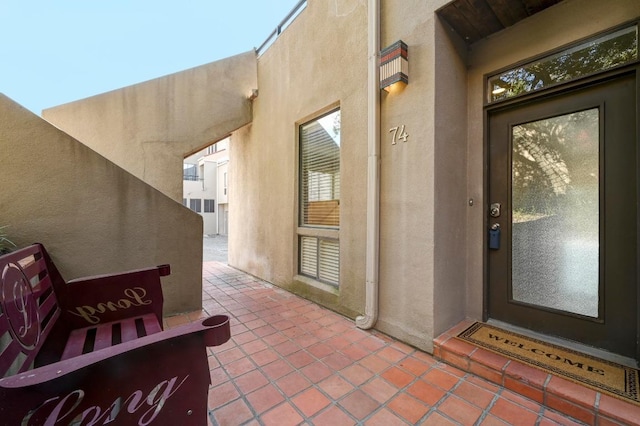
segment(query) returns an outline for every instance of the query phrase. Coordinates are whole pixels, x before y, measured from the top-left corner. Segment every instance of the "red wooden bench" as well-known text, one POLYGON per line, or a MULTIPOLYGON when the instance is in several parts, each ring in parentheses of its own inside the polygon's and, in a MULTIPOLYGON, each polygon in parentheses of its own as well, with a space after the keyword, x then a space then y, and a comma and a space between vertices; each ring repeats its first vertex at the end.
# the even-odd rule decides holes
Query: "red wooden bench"
POLYGON ((208 388, 210 381, 206 347, 223 344, 231 337, 228 316, 219 315, 165 331, 162 326, 162 311, 163 299, 159 278, 171 273, 168 265, 116 274, 97 276, 65 282, 42 245, 34 245, 0 257, 0 425, 101 425, 106 424, 129 425, 206 425, 208 388))

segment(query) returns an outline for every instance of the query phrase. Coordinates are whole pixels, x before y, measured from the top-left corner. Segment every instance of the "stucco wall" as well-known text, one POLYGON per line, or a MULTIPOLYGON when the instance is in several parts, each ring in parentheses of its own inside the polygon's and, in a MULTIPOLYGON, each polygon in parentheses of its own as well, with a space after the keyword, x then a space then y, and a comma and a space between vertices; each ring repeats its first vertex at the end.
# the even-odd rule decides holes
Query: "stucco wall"
POLYGON ((177 201, 182 200, 182 162, 184 157, 225 137, 251 120, 251 105, 247 98, 256 87, 256 59, 254 50, 242 54, 173 74, 71 103, 44 110, 44 118, 131 173, 177 201))
POLYGON ((4 96, 0 94, 0 151, 2 155, 0 203, 0 225, 9 225, 7 231, 11 239, 21 247, 37 241, 43 243, 66 280, 84 276, 152 266, 167 263, 171 264, 172 274, 163 280, 165 314, 191 311, 201 308, 202 276, 202 220, 199 216, 161 193, 45 121, 4 96))
POLYGON ((467 291, 467 315, 476 319, 482 319, 482 311, 484 266, 483 255, 484 246, 483 240, 486 230, 484 222, 487 205, 490 201, 484 198, 484 163, 485 153, 484 140, 483 96, 484 75, 589 36, 640 16, 640 3, 636 0, 614 0, 605 2, 594 0, 566 0, 489 38, 474 44, 469 51, 468 92, 468 186, 469 197, 474 198, 476 207, 468 209, 467 226, 469 230, 467 274, 468 278, 467 291))
POLYGON ((455 37, 451 38, 434 12, 448 1, 402 1, 402 8, 394 1, 382 1, 381 44, 383 48, 400 39, 408 45, 409 67, 409 84, 404 88, 381 94, 381 202, 380 313, 377 328, 420 348, 431 351, 433 337, 465 317, 464 301, 466 289, 465 263, 466 225, 466 80, 465 49, 455 37), (407 141, 392 145, 389 129, 404 125, 409 137, 407 141))
MULTIPOLYGON (((254 118, 252 124, 232 134, 230 175, 233 183, 229 262, 233 265, 278 285, 311 298, 351 317, 363 313, 365 281, 367 153, 367 1, 310 0, 306 9, 258 61, 258 79, 260 94, 253 104, 254 118), (341 107, 341 214, 340 237, 341 263, 340 289, 337 295, 322 291, 295 279, 297 271, 297 125, 337 106, 341 107)), ((400 9, 395 2, 382 1, 381 47, 401 39, 409 45, 410 83, 403 89, 381 93, 381 119, 380 292, 379 317, 375 327, 422 349, 431 350, 434 332, 464 317, 466 218, 466 67, 463 48, 454 44, 438 22, 434 11, 447 1, 424 2, 405 1, 400 9), (392 146, 389 129, 404 124, 409 140, 392 146), (436 325, 434 315, 442 319, 436 325), (436 80, 441 89, 435 92, 436 80), (463 94, 456 98, 451 93, 463 94)))
MULTIPOLYGON (((375 327, 422 349, 432 350, 432 338, 466 317, 482 319, 484 274, 484 159, 483 74, 586 36, 639 15, 637 2, 618 0, 612 9, 592 0, 568 0, 468 48, 434 12, 449 1, 403 1, 401 8, 396 1, 382 1, 381 44, 382 48, 400 39, 409 45, 409 86, 381 94, 381 142, 380 285, 379 320, 375 327), (392 146, 389 129, 404 125, 410 139, 392 146)), ((239 211, 232 212, 231 263, 260 277, 303 294, 350 315, 363 307, 365 239, 364 235, 366 118, 366 1, 337 2, 310 0, 307 8, 258 62, 260 96, 254 103, 254 122, 233 135, 233 176, 239 211), (342 152, 343 188, 352 192, 353 198, 343 192, 341 203, 341 286, 339 296, 333 298, 295 282, 296 262, 297 125, 336 104, 342 109, 342 152), (244 242, 243 250, 233 250, 234 243, 244 242), (340 20, 348 17, 348 27, 340 20)))
POLYGON ((433 229, 435 242, 434 247, 434 337, 439 335, 466 317, 466 267, 468 260, 466 253, 468 231, 466 220, 469 209, 475 207, 475 201, 470 205, 467 189, 467 89, 466 46, 456 34, 452 34, 449 28, 436 18, 434 40, 435 60, 434 83, 435 156, 434 171, 435 211, 433 229))
POLYGON ((358 0, 332 1, 310 0, 306 8, 258 60, 258 78, 259 96, 253 102, 253 123, 232 135, 230 153, 230 208, 229 260, 230 264, 282 287, 314 299, 353 318, 364 310, 364 269, 367 144, 366 75, 367 58, 366 3, 358 0), (337 106, 341 107, 341 160, 340 289, 339 294, 318 289, 295 280, 297 272, 297 178, 298 150, 297 127, 301 124, 337 106))

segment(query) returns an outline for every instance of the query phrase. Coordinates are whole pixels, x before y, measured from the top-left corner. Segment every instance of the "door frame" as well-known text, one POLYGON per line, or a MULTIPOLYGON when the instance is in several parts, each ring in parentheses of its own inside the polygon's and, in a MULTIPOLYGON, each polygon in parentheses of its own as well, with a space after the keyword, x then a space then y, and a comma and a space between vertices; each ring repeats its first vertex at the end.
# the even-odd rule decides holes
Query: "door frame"
MULTIPOLYGON (((488 211, 490 202, 489 196, 489 159, 489 118, 491 112, 506 109, 571 92, 628 74, 635 73, 636 91, 636 147, 636 163, 640 166, 640 57, 633 63, 629 64, 562 84, 502 101, 498 101, 491 104, 484 103, 483 112, 483 210, 482 229, 483 295, 482 320, 486 322, 489 318, 489 267, 488 228, 490 224, 488 211)), ((635 359, 640 363, 640 308, 636 314, 636 344, 635 359)), ((636 235, 636 243, 638 248, 636 256, 636 264, 640 266, 640 209, 636 219, 637 230, 636 235)), ((640 307, 640 269, 636 279, 636 305, 640 307)), ((637 188, 636 193, 638 202, 640 202, 640 167, 636 167, 636 174, 637 188)), ((490 75, 495 75, 498 71, 486 74, 483 78, 485 83, 490 75)), ((487 84, 484 85, 484 99, 487 99, 487 84)), ((548 52, 539 57, 545 57, 555 52, 548 52)), ((504 69, 509 69, 519 65, 515 64, 504 69)), ((570 45, 581 43, 578 41, 570 45)), ((528 59, 522 63, 532 61, 528 59)), ((621 28, 630 23, 618 27, 621 28)), ((563 50, 565 46, 557 50, 563 50)), ((612 29, 605 32, 616 30, 612 29)))

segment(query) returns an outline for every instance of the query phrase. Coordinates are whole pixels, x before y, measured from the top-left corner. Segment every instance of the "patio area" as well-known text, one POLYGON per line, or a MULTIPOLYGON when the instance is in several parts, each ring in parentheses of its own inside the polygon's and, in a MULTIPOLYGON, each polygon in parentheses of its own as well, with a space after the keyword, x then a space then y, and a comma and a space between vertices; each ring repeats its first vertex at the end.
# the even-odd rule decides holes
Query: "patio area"
POLYGON ((582 424, 502 387, 438 361, 431 356, 377 332, 358 329, 353 321, 219 262, 205 262, 203 266, 203 311, 166 318, 166 326, 170 327, 213 314, 228 314, 231 319, 231 340, 222 346, 210 348, 209 364, 212 384, 209 394, 209 425, 383 425, 566 425, 582 424))

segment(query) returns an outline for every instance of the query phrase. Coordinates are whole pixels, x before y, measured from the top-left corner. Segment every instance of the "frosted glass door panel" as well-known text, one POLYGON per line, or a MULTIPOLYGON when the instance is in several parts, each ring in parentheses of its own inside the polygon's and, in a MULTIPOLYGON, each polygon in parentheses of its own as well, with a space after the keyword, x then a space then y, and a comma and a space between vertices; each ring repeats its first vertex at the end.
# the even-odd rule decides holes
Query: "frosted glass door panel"
POLYGON ((512 277, 511 298, 516 301, 597 318, 599 311, 599 186, 599 112, 596 108, 518 125, 512 127, 512 277))

